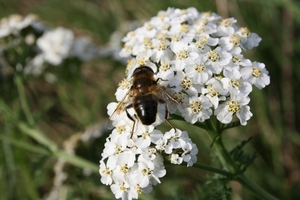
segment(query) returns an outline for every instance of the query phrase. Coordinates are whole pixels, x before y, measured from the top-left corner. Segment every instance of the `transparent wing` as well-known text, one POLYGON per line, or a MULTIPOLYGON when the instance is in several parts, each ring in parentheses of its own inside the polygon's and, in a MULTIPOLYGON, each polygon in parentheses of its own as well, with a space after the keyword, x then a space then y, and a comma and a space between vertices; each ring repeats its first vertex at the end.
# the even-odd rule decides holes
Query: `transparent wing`
POLYGON ((182 108, 183 109, 181 102, 179 102, 177 98, 171 94, 172 90, 160 85, 157 85, 158 89, 160 92, 159 97, 164 100, 167 104, 167 106, 169 113, 175 113, 178 108, 182 108))
POLYGON ((113 126, 113 122, 120 119, 125 116, 126 116, 126 107, 133 102, 132 101, 131 95, 132 91, 130 90, 128 90, 128 91, 123 98, 117 105, 115 109, 111 115, 110 115, 107 126, 110 130, 111 129, 115 126, 113 126))

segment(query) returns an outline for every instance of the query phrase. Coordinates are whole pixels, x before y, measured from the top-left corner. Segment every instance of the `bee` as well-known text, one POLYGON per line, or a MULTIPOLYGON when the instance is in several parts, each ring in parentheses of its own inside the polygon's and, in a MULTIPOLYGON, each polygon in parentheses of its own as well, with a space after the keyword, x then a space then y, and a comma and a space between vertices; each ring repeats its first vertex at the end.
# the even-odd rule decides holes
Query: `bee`
POLYGON ((158 110, 158 106, 163 104, 165 112, 164 118, 167 123, 176 131, 176 129, 171 123, 168 119, 169 114, 169 110, 167 102, 179 104, 175 98, 166 91, 167 88, 159 84, 159 80, 163 81, 161 78, 155 79, 153 70, 147 66, 140 66, 134 70, 132 77, 132 84, 129 90, 122 99, 117 106, 115 110, 112 114, 110 118, 111 123, 113 116, 116 112, 120 112, 120 110, 124 109, 128 118, 133 121, 133 124, 131 132, 131 138, 137 121, 138 119, 142 124, 147 126, 151 125, 156 121, 158 110), (133 115, 128 112, 128 110, 133 108, 135 114, 133 115))

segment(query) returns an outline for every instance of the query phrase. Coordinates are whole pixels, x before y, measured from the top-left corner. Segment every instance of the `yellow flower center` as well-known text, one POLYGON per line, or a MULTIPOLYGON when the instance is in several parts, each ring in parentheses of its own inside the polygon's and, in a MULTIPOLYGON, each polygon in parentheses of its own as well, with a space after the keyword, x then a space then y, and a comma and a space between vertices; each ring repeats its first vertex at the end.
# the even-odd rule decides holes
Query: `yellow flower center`
POLYGON ((180 30, 180 32, 185 33, 187 33, 189 28, 189 25, 187 24, 182 24, 180 30))
POLYGON ((189 106, 193 114, 199 114, 197 113, 201 112, 202 108, 202 103, 198 101, 192 101, 189 106))
POLYGON ((118 85, 121 89, 126 90, 124 89, 129 89, 130 87, 130 81, 125 78, 123 79, 122 80, 118 85))
POLYGON ((181 37, 182 36, 178 34, 174 34, 171 38, 171 39, 173 42, 177 42, 180 41, 181 37))
POLYGON ((121 166, 121 169, 120 169, 124 174, 128 173, 130 169, 127 164, 123 164, 125 165, 121 166))
POLYGON ((193 87, 193 83, 192 82, 188 77, 184 76, 181 81, 181 87, 186 90, 188 90, 192 85, 193 87))
POLYGON ((215 62, 219 60, 220 58, 220 53, 215 51, 216 50, 212 50, 208 52, 207 53, 207 58, 213 62, 215 62))
POLYGON ((255 77, 259 77, 260 73, 261 75, 261 70, 260 70, 255 67, 253 67, 252 70, 252 75, 255 77))
POLYGON ((137 59, 137 63, 141 66, 144 65, 146 65, 146 64, 148 60, 145 56, 141 56, 137 59))
POLYGON ((160 71, 161 71, 165 72, 170 69, 170 63, 167 61, 163 61, 161 64, 160 69, 159 67, 160 71))
POLYGON ((123 182, 120 186, 120 190, 125 191, 127 191, 127 188, 126 188, 124 183, 123 182))
POLYGON ((165 14, 161 13, 157 15, 159 16, 158 17, 162 20, 165 18, 165 14))
POLYGON ((161 40, 165 40, 167 37, 166 33, 161 32, 156 35, 156 39, 161 40))
POLYGON ((203 64, 196 64, 194 69, 199 73, 203 72, 205 69, 205 65, 203 64))
POLYGON ((239 111, 240 109, 240 105, 236 102, 238 101, 230 101, 228 104, 228 111, 234 114, 235 113, 239 111))
POLYGON ((240 37, 236 34, 235 33, 231 35, 230 38, 230 42, 236 47, 240 45, 241 41, 240 37))
POLYGON ((130 33, 128 34, 130 38, 132 38, 136 36, 136 33, 134 31, 130 31, 132 32, 128 32, 130 33))
POLYGON ((135 187, 135 189, 137 193, 137 194, 141 194, 142 193, 142 189, 138 183, 135 187))
POLYGON ((124 48, 126 52, 131 52, 133 48, 131 45, 125 43, 123 46, 123 48, 124 48))
POLYGON ((232 58, 232 62, 235 63, 242 61, 241 60, 237 55, 233 55, 232 58))
POLYGON ((142 171, 143 176, 144 175, 147 175, 148 173, 148 171, 145 167, 142 171))
POLYGON ((122 151, 121 146, 118 146, 118 144, 115 148, 115 153, 118 154, 122 151))
POLYGON ((241 28, 240 29, 240 30, 242 34, 243 35, 247 37, 250 37, 251 33, 247 27, 243 27, 241 28))
POLYGON ((102 170, 102 174, 111 175, 112 174, 112 170, 109 169, 109 168, 105 168, 107 169, 102 170))
POLYGON ((142 138, 145 139, 148 137, 150 137, 150 133, 147 131, 143 133, 142 134, 142 138))
POLYGON ((233 79, 234 78, 230 79, 230 83, 233 87, 238 88, 240 87, 240 83, 239 80, 233 79))
POLYGON ((153 45, 151 39, 147 37, 145 37, 143 41, 143 42, 145 49, 152 49, 153 47, 153 45))
POLYGON ((179 51, 176 55, 176 59, 181 60, 186 59, 188 56, 188 51, 186 50, 183 50, 179 51))
POLYGON ((219 95, 219 91, 215 88, 211 86, 213 85, 208 85, 207 90, 208 88, 208 95, 212 96, 210 97, 218 96, 219 95))
POLYGON ((158 50, 162 51, 166 50, 167 46, 166 42, 164 40, 160 40, 159 44, 158 42, 158 48, 157 46, 158 50))
POLYGON ((121 134, 126 130, 126 126, 124 125, 120 125, 116 127, 116 129, 117 133, 121 134))
POLYGON ((207 45, 208 41, 208 40, 207 36, 202 36, 204 37, 199 38, 196 43, 196 45, 199 49, 203 50, 206 45, 207 45))
POLYGON ((181 92, 174 92, 173 95, 172 95, 175 100, 179 103, 183 103, 185 98, 186 94, 185 94, 181 92))
POLYGON ((127 65, 125 71, 125 72, 127 75, 130 69, 131 68, 137 64, 137 62, 135 58, 133 58, 127 61, 127 65))
POLYGON ((205 24, 208 23, 203 20, 205 19, 203 19, 199 21, 199 25, 197 25, 196 29, 195 27, 196 34, 200 34, 206 31, 206 29, 205 24), (203 23, 200 23, 201 22, 203 23))
POLYGON ((146 22, 145 27, 147 30, 152 30, 153 29, 153 25, 151 23, 147 23, 146 22))
POLYGON ((228 19, 223 19, 221 23, 223 25, 226 27, 228 27, 232 26, 232 21, 228 19))

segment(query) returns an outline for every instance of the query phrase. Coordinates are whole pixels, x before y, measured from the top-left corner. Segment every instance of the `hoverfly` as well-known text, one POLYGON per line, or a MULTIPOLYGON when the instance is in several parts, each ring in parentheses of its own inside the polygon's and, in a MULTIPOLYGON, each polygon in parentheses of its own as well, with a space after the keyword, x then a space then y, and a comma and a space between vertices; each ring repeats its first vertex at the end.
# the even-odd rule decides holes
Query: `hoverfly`
POLYGON ((132 84, 129 90, 117 106, 110 118, 110 122, 112 121, 113 115, 117 112, 124 109, 128 118, 133 121, 131 135, 132 137, 137 120, 141 121, 142 124, 148 126, 152 124, 156 121, 158 109, 158 105, 164 105, 165 112, 164 116, 164 120, 176 131, 176 129, 171 123, 168 119, 169 114, 169 110, 167 102, 179 104, 175 98, 166 91, 167 88, 163 86, 158 83, 160 78, 155 80, 154 73, 150 67, 146 66, 140 66, 134 70, 132 77, 132 84), (133 115, 128 112, 128 110, 133 108, 135 114, 133 115))

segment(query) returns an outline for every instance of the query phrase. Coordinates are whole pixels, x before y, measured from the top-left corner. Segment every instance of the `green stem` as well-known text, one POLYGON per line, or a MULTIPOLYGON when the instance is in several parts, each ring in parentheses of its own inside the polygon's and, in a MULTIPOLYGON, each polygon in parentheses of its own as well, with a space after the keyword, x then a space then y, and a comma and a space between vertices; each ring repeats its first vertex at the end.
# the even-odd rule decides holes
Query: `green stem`
POLYGON ((99 169, 98 165, 82 158, 78 156, 74 155, 71 155, 65 152, 66 151, 59 151, 55 152, 55 157, 64 159, 67 162, 75 166, 80 167, 84 169, 88 169, 92 171, 90 172, 97 173, 98 173, 99 169))
POLYGON ((31 127, 34 127, 35 123, 35 121, 30 110, 26 97, 24 88, 22 78, 18 73, 15 77, 15 81, 17 86, 18 91, 21 104, 23 110, 26 117, 26 119, 28 123, 31 127))
POLYGON ((54 152, 58 150, 58 149, 57 145, 48 138, 42 133, 38 130, 30 127, 24 123, 21 122, 17 124, 18 127, 21 131, 29 136, 45 147, 51 151, 49 152, 54 152))
POLYGON ((243 174, 236 176, 235 179, 237 181, 244 186, 254 193, 255 195, 261 199, 266 200, 277 200, 279 199, 275 197, 270 194, 258 185, 257 184, 253 182, 249 179, 243 174))
POLYGON ((216 146, 218 153, 220 162, 224 165, 225 164, 224 168, 225 167, 229 169, 228 170, 233 174, 235 174, 239 171, 231 157, 225 147, 222 141, 221 135, 212 130, 206 130, 212 141, 214 141, 214 145, 216 146))
POLYGON ((193 167, 194 167, 208 171, 223 175, 227 177, 233 176, 234 175, 230 173, 230 172, 216 168, 203 164, 199 163, 195 163, 194 165, 193 163, 193 167))
MULTIPOLYGON (((16 174, 16 164, 14 159, 13 149, 10 143, 6 141, 2 140, 2 146, 4 154, 4 158, 6 162, 5 162, 7 167, 8 181, 7 185, 12 185, 16 184, 17 180, 16 174)), ((5 127, 4 133, 0 135, 0 137, 3 137, 3 135, 8 138, 12 138, 11 130, 10 124, 7 124, 5 127)))
POLYGON ((222 141, 221 133, 222 132, 217 130, 216 126, 212 124, 208 124, 209 129, 205 131, 207 131, 209 136, 213 140, 218 152, 219 152, 219 156, 220 162, 224 163, 224 159, 225 161, 226 166, 233 175, 233 180, 235 180, 242 184, 243 186, 247 188, 251 191, 258 197, 264 200, 274 200, 278 199, 276 198, 267 192, 262 188, 247 178, 244 174, 240 174, 241 170, 236 165, 229 153, 226 149, 222 141))
POLYGON ((29 136, 34 139, 42 145, 46 147, 56 158, 61 158, 65 160, 67 162, 74 165, 75 166, 83 168, 87 168, 93 172, 98 172, 98 165, 82 158, 78 156, 69 154, 63 150, 60 150, 56 144, 50 140, 42 133, 38 130, 29 127, 25 124, 23 123, 19 123, 18 126, 21 131, 29 136))

